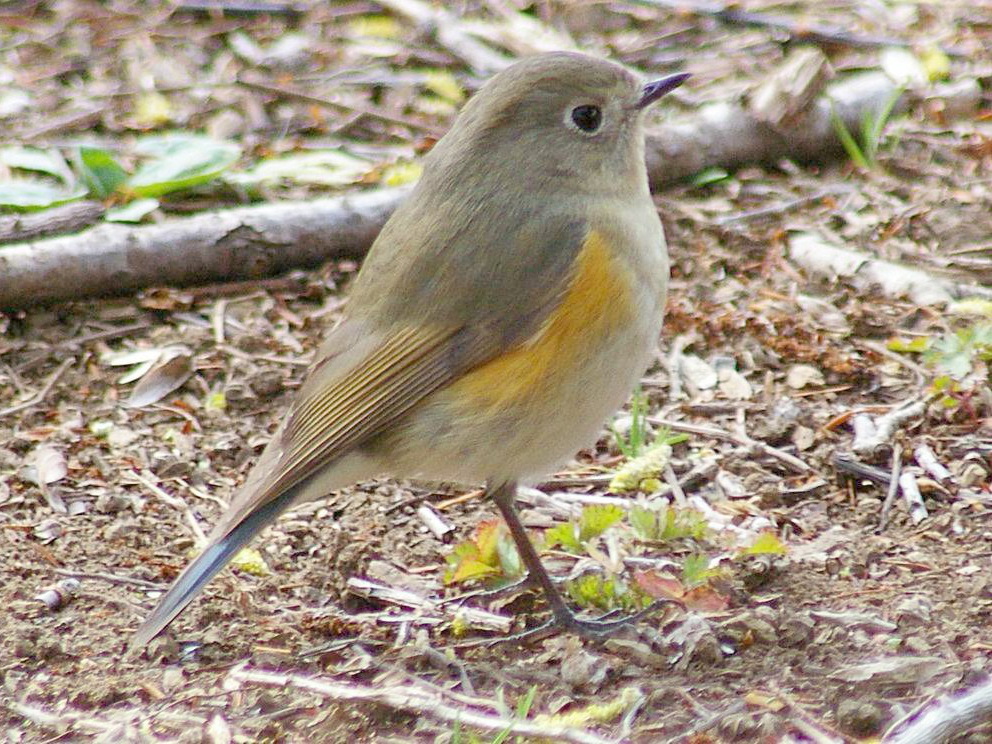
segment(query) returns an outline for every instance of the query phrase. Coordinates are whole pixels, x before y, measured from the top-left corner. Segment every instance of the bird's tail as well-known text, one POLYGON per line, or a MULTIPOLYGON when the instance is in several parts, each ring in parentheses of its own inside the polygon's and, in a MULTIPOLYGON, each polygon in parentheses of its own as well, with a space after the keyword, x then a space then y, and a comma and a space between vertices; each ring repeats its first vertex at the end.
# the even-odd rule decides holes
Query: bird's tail
POLYGON ((143 647, 175 619, 205 586, 229 561, 239 550, 293 502, 293 498, 298 490, 298 486, 289 489, 250 512, 231 529, 208 545, 179 576, 136 632, 130 644, 131 648, 143 647))

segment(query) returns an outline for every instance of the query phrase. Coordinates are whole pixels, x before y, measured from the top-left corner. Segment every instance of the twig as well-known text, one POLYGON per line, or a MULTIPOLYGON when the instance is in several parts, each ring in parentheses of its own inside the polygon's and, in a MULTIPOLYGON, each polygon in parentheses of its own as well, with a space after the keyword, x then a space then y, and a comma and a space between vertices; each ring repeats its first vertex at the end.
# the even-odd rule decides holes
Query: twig
MULTIPOLYGON (((530 722, 480 713, 468 707, 456 708, 446 703, 441 698, 418 687, 407 685, 380 685, 369 687, 295 675, 280 674, 249 669, 244 664, 231 670, 227 678, 234 684, 250 683, 278 687, 293 687, 311 692, 335 701, 365 701, 450 723, 458 722, 463 725, 488 731, 506 732, 511 736, 523 736, 584 744, 613 744, 613 740, 605 739, 592 733, 569 727, 540 725, 530 722)), ((474 707, 488 707, 486 701, 477 699, 474 707)))
POLYGON ((800 459, 768 444, 752 438, 745 434, 736 434, 713 427, 699 425, 648 416, 648 420, 652 425, 668 427, 673 430, 724 440, 771 457, 780 461, 798 472, 805 473, 816 472, 812 467, 800 459))
MULTIPOLYGON (((682 15, 691 14, 713 17, 726 24, 741 25, 763 28, 782 33, 794 40, 830 45, 840 45, 859 48, 911 47, 911 42, 893 37, 856 34, 834 27, 797 21, 784 16, 746 11, 735 4, 690 3, 685 0, 636 0, 637 4, 665 8, 682 15)), ((954 49, 942 49, 948 56, 964 56, 965 52, 954 49)))
POLYGON ((250 361, 262 361, 274 364, 279 364, 291 366, 308 367, 312 360, 312 355, 306 355, 302 357, 283 357, 267 354, 254 354, 246 352, 222 342, 216 346, 217 350, 229 355, 235 358, 250 361))
POLYGON ((887 495, 882 506, 877 532, 881 533, 886 529, 891 509, 894 503, 898 490, 901 465, 902 447, 898 443, 893 447, 891 475, 889 477, 889 483, 887 495))
POLYGON ((904 724, 905 719, 896 722, 881 739, 886 744, 940 744, 949 740, 988 720, 992 713, 992 682, 987 681, 977 687, 956 697, 945 697, 899 733, 893 733, 904 724))
POLYGON ((556 489, 574 487, 585 487, 608 486, 614 476, 609 473, 591 473, 587 475, 577 475, 571 476, 565 475, 546 479, 539 484, 542 489, 556 489))
POLYGON ((187 12, 208 15, 219 13, 230 16, 236 16, 247 17, 259 15, 275 16, 279 15, 295 18, 305 15, 307 9, 305 5, 288 2, 267 2, 259 0, 252 0, 244 2, 233 2, 229 0, 182 0, 175 8, 175 12, 187 12))
POLYGON ((953 477, 950 471, 942 464, 938 461, 934 452, 927 444, 919 444, 914 451, 914 457, 919 465, 927 473, 942 485, 947 485, 953 481, 953 477))
POLYGON ((44 384, 41 389, 27 400, 4 409, 0 409, 0 418, 13 414, 32 407, 41 403, 46 397, 58 380, 71 365, 75 363, 75 358, 71 357, 64 360, 49 377, 44 384))
POLYGON ((926 508, 914 473, 909 471, 904 471, 899 478, 899 485, 908 508, 913 525, 917 525, 929 516, 926 508))
MULTIPOLYGON (((441 605, 437 602, 411 591, 374 582, 352 576, 347 583, 348 590, 364 598, 417 610, 423 613, 437 614, 441 605)), ((513 621, 510 617, 471 607, 444 609, 444 614, 460 617, 471 626, 505 633, 509 631, 513 621)))
MULTIPOLYGON (((61 739, 72 734, 68 739, 77 740, 79 734, 102 735, 116 741, 140 741, 136 724, 139 714, 137 709, 121 711, 121 719, 115 720, 101 719, 75 712, 67 711, 53 713, 39 707, 11 700, 7 704, 8 709, 14 714, 40 727, 58 732, 58 736, 51 740, 61 739)), ((187 725, 199 727, 207 725, 206 719, 186 720, 187 725)))
POLYGON ((243 87, 276 96, 283 99, 292 99, 324 107, 328 107, 377 119, 392 124, 402 126, 434 136, 440 136, 444 131, 429 123, 403 116, 387 113, 364 107, 323 98, 288 88, 282 85, 276 86, 265 82, 248 79, 241 74, 238 78, 238 83, 243 87))
POLYGON ((675 503, 680 507, 686 506, 686 495, 682 488, 677 476, 670 463, 666 463, 663 472, 666 483, 671 490, 675 503))
POLYGON ((445 522, 441 517, 429 504, 423 503, 417 509, 416 514, 435 537, 443 542, 449 541, 455 528, 450 524, 445 522))
POLYGON ((133 226, 107 222, 77 235, 6 245, 0 270, 0 309, 19 308, 98 295, 122 294, 150 286, 201 284, 278 274, 294 268, 312 267, 333 259, 362 255, 409 189, 401 186, 297 203, 291 202, 221 210, 152 225, 133 226))
POLYGON ((830 728, 822 722, 815 719, 796 701, 788 694, 773 682, 770 687, 775 696, 780 699, 795 716, 791 722, 816 744, 836 744, 851 741, 848 737, 830 728))
POLYGON ((677 742, 691 741, 723 722, 727 717, 738 714, 745 709, 745 703, 741 700, 734 701, 722 710, 714 712, 709 711, 697 702, 685 690, 676 690, 677 694, 693 709, 694 720, 700 721, 675 739, 669 740, 670 744, 677 742))
POLYGON ((846 195, 851 193, 855 190, 849 185, 841 185, 828 188, 812 194, 765 207, 713 219, 714 225, 725 226, 740 222, 754 220, 772 216, 778 216, 799 208, 822 200, 828 197, 846 195))
POLYGON ((211 316, 211 323, 213 334, 213 341, 215 345, 219 347, 225 345, 225 316, 227 305, 227 300, 222 298, 215 301, 211 316))
POLYGON ((104 581, 113 584, 128 584, 151 590, 158 590, 163 589, 161 585, 156 583, 136 578, 97 572, 84 572, 55 568, 54 567, 53 572, 59 575, 73 578, 104 581))
POLYGON ((837 470, 848 474, 853 478, 869 480, 881 486, 887 487, 890 483, 890 473, 879 468, 862 463, 846 453, 835 453, 832 459, 832 464, 837 470))
POLYGON ((193 514, 192 510, 184 499, 169 494, 155 483, 139 474, 137 471, 131 470, 126 474, 150 491, 162 501, 183 514, 187 521, 198 545, 205 545, 207 540, 206 536, 193 514))
POLYGON ((867 435, 860 437, 856 437, 851 449, 858 454, 873 453, 880 447, 889 443, 898 428, 908 420, 924 415, 930 397, 920 400, 908 400, 893 409, 888 413, 874 420, 875 430, 874 436, 867 435))
POLYGON ((670 351, 664 361, 669 380, 669 400, 676 401, 682 397, 681 368, 680 360, 686 347, 695 340, 695 334, 681 334, 673 340, 670 351))
POLYGON ((937 277, 933 273, 904 264, 879 259, 847 247, 834 240, 828 240, 818 233, 801 231, 792 234, 788 241, 788 258, 809 273, 836 281, 839 277, 859 291, 876 290, 886 297, 897 299, 906 298, 918 305, 946 305, 958 297, 969 296, 992 297, 992 289, 978 284, 967 284, 937 277))
POLYGON ((851 421, 851 425, 854 434, 852 442, 852 449, 856 452, 860 452, 873 451, 876 445, 873 444, 869 447, 865 442, 874 442, 877 437, 877 429, 873 418, 866 413, 857 413, 852 416, 851 421))

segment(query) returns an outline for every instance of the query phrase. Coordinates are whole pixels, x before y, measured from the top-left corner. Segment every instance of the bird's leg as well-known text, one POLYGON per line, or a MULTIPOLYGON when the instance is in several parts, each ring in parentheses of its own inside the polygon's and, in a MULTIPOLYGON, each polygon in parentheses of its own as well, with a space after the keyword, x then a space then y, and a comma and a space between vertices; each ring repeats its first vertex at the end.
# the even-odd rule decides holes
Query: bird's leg
POLYGON ((566 604, 564 599, 544 567, 520 520, 515 507, 515 499, 517 487, 516 482, 507 482, 494 486, 487 484, 487 493, 497 505, 510 531, 520 555, 529 573, 529 578, 536 581, 541 587, 553 613, 553 623, 563 629, 586 637, 601 638, 610 634, 615 630, 636 621, 667 603, 663 601, 654 603, 644 610, 629 616, 615 620, 584 620, 576 617, 566 604))

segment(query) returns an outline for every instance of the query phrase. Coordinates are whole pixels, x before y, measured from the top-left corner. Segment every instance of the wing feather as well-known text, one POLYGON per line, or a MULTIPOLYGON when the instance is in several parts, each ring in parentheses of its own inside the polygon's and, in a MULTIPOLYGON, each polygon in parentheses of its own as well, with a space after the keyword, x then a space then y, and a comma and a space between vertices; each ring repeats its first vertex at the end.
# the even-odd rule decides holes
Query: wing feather
POLYGON ((133 645, 144 644, 169 624, 237 551, 298 498, 308 494, 307 485, 321 471, 397 424, 415 405, 468 371, 525 342, 560 302, 586 236, 585 224, 566 213, 541 211, 539 220, 531 212, 530 201, 503 194, 493 185, 484 210, 476 203, 432 204, 433 191, 418 190, 384 227, 353 288, 345 321, 329 335, 284 422, 213 531, 207 548, 183 571, 136 633, 133 645), (482 254, 502 235, 500 264, 514 269, 495 272, 482 254), (427 231, 415 222, 425 213, 446 215, 427 231), (426 241, 415 250, 407 236, 420 233, 426 241), (514 213, 501 212, 500 204, 513 205, 514 213), (496 214, 504 214, 499 226, 491 221, 496 214))

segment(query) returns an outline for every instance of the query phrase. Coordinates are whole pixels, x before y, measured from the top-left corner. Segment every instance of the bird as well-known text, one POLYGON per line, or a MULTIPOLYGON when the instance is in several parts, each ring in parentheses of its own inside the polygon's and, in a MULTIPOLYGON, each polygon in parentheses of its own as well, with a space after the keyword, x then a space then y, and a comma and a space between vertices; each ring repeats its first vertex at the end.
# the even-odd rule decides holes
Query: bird
POLYGON ((286 415, 207 540, 206 547, 179 575, 134 634, 131 647, 142 647, 173 621, 240 549, 292 505, 321 498, 336 490, 376 476, 480 484, 501 513, 532 581, 542 589, 557 628, 596 637, 622 622, 582 618, 572 611, 542 564, 514 506, 518 485, 541 477, 596 440, 606 419, 622 406, 658 348, 670 268, 662 226, 650 194, 644 156, 645 111, 689 76, 680 72, 648 83, 622 65, 579 52, 552 52, 524 58, 492 76, 465 105, 451 127, 424 158, 421 178, 381 229, 351 287, 341 319, 328 331, 286 415))

